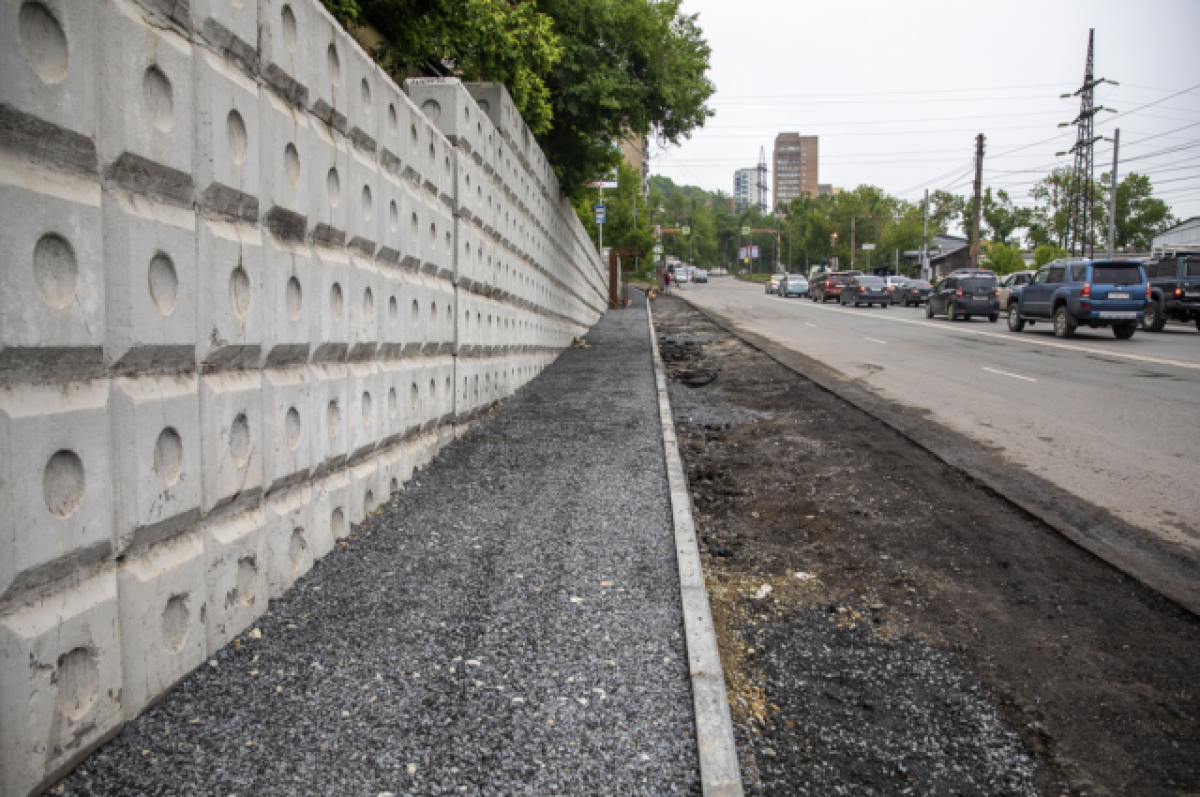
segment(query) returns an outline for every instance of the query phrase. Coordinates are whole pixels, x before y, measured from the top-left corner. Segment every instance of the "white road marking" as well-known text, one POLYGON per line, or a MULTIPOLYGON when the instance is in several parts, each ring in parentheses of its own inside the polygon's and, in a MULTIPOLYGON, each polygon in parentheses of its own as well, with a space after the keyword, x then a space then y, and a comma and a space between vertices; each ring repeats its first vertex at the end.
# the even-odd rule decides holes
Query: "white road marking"
POLYGON ((811 323, 805 322, 804 322, 806 326, 814 328, 817 328, 817 325, 811 323))
POLYGON ((872 342, 886 345, 886 341, 876 339, 868 337, 864 337, 864 341, 865 340, 872 342))
MULTIPOLYGON (((1193 370, 1200 370, 1200 363, 1195 363, 1123 352, 1115 349, 1108 350, 1061 343, 1013 333, 1002 334, 965 328, 957 325, 951 326, 945 322, 923 319, 908 319, 891 315, 864 315, 854 317, 924 326, 943 326, 948 332, 975 335, 995 338, 1011 344, 1023 343, 1045 347, 1120 358, 1128 360, 1182 368, 1193 370)), ((810 308, 830 312, 845 312, 837 308, 829 307, 818 303, 810 308)))
POLYGON ((983 367, 982 370, 997 374, 1035 383, 1037 379, 1010 373, 987 367, 983 367))

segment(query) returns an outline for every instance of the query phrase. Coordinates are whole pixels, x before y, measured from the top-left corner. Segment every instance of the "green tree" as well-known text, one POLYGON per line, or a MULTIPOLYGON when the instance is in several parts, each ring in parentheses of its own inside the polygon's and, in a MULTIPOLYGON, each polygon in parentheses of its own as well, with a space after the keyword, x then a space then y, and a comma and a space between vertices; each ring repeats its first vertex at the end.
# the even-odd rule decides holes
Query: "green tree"
MULTIPOLYGON (((1154 234, 1176 223, 1169 206, 1162 200, 1152 196, 1153 188, 1147 176, 1131 173, 1118 183, 1116 221, 1114 233, 1115 247, 1149 250, 1154 234)), ((1099 222, 1104 236, 1103 240, 1107 240, 1108 207, 1104 204, 1099 222)), ((1111 185, 1110 173, 1105 172, 1100 179, 1100 185, 1111 185)))
MULTIPOLYGON (((604 247, 622 247, 633 246, 641 248, 650 256, 651 244, 650 228, 645 221, 648 217, 646 204, 640 195, 640 173, 622 160, 618 166, 617 180, 618 189, 605 189, 602 197, 606 210, 606 221, 604 227, 604 247)), ((598 244, 599 227, 595 222, 594 206, 602 199, 599 189, 589 189, 572 201, 575 208, 594 244, 598 244)))
POLYGON ((1038 270, 1043 266, 1055 260, 1062 259, 1068 257, 1068 253, 1064 250, 1052 244, 1044 244, 1037 246, 1034 252, 1034 262, 1033 267, 1038 270))
POLYGON ((1005 190, 1000 188, 994 195, 990 186, 983 193, 981 214, 990 239, 995 242, 1007 245, 1016 231, 1028 227, 1033 218, 1032 209, 1015 206, 1005 190))
POLYGON ((962 218, 967 209, 967 200, 963 197, 940 189, 933 192, 930 196, 929 218, 930 228, 938 233, 946 233, 953 224, 962 218))
POLYGON ((1002 243, 993 242, 986 246, 982 259, 982 267, 990 269, 999 274, 1005 274, 1026 269, 1026 264, 1019 248, 1015 246, 1010 247, 1002 243))

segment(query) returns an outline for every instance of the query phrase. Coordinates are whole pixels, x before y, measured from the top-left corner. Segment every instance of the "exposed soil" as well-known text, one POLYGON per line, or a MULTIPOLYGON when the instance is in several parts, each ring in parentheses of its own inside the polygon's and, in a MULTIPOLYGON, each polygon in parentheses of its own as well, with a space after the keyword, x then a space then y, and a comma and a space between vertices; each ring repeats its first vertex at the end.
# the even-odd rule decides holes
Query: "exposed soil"
POLYGON ((654 316, 692 497, 747 787, 764 793, 1061 794, 1187 794, 1200 791, 1200 624, 1195 617, 1078 547, 883 424, 720 329, 680 299, 663 297, 654 303, 654 316))

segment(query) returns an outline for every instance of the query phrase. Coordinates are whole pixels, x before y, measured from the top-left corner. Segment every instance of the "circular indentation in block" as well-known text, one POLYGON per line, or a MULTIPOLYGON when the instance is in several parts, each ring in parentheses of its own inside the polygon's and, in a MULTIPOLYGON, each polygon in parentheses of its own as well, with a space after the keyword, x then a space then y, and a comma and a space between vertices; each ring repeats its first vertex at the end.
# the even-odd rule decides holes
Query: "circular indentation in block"
POLYGON ((361 81, 360 92, 361 90, 362 103, 365 114, 369 115, 371 111, 371 92, 369 83, 365 77, 361 81))
POLYGON ((447 156, 444 161, 444 169, 448 177, 452 175, 453 168, 450 160, 447 156))
POLYGON ((167 427, 159 435, 155 445, 153 457, 153 467, 155 475, 162 484, 168 487, 177 482, 182 471, 183 463, 183 454, 181 437, 173 427, 167 427))
POLYGON ((470 176, 468 173, 465 177, 465 183, 468 188, 469 188, 471 184, 470 176))
POLYGON ((163 316, 169 316, 173 311, 177 303, 178 285, 178 277, 174 266, 169 256, 160 252, 155 255, 150 264, 148 271, 148 287, 151 298, 159 314, 163 316))
POLYGON ((92 651, 84 647, 77 647, 59 657, 53 681, 57 689, 56 700, 56 712, 75 722, 84 719, 99 698, 100 690, 100 673, 95 657, 92 651))
POLYGON ((400 490, 400 486, 397 478, 392 477, 389 484, 389 492, 393 494, 400 490))
POLYGON ((239 558, 236 587, 236 600, 244 606, 249 606, 253 604, 256 597, 258 578, 258 570, 255 557, 249 556, 239 558))
POLYGON ((169 132, 173 126, 174 105, 173 100, 173 90, 170 82, 166 75, 156 66, 151 66, 145 72, 143 78, 143 99, 151 125, 162 132, 169 132))
POLYGON ((482 112, 486 114, 490 112, 490 105, 488 101, 482 99, 477 101, 477 105, 482 112))
POLYGON ((292 533, 289 544, 289 558, 294 571, 298 573, 301 569, 304 563, 307 545, 304 536, 304 530, 301 528, 295 528, 292 533))
POLYGON ((431 166, 435 162, 436 156, 436 151, 433 143, 430 143, 429 148, 429 154, 431 166))
POLYGON ((447 328, 449 329, 453 327, 453 312, 451 307, 447 305, 446 312, 446 320, 447 328))
POLYGON ((67 518, 74 514, 83 498, 85 486, 85 476, 82 460, 75 452, 63 449, 55 453, 46 464, 43 475, 43 489, 46 506, 53 515, 60 518, 67 518))
POLYGON ((332 511, 330 520, 332 533, 335 539, 344 537, 346 533, 346 525, 344 511, 339 507, 332 511))
MULTIPOLYGON (((435 99, 428 99, 422 104, 421 109, 422 113, 432 122, 436 123, 440 117, 441 109, 440 105, 435 99)), ((431 155, 432 153, 432 144, 431 146, 431 155)))
POLYGON ((300 414, 295 407, 291 407, 287 412, 285 418, 285 434, 286 444, 289 450, 295 451, 298 447, 300 442, 302 426, 300 414))
POLYGON ((370 425, 372 416, 372 399, 369 392, 364 392, 361 399, 362 421, 364 427, 368 427, 370 425))
POLYGON ((437 235, 436 224, 432 223, 430 225, 430 243, 431 249, 436 249, 437 235))
POLYGON ((411 137, 411 141, 414 152, 417 150, 419 143, 419 136, 417 128, 415 124, 410 126, 411 137))
POLYGON ((63 309, 70 305, 74 299, 78 288, 79 278, 78 266, 73 248, 66 239, 55 233, 47 233, 41 237, 35 247, 33 255, 33 265, 34 277, 44 299, 52 308, 63 309))
POLYGON ((419 324, 419 304, 417 300, 412 301, 411 319, 413 328, 417 328, 419 324))
POLYGON ((230 299, 232 308, 237 318, 245 318, 249 312, 251 300, 251 290, 250 281, 247 273, 240 265, 231 273, 230 284, 230 299))
POLYGON ((189 612, 186 595, 174 595, 168 601, 163 611, 161 620, 163 644, 167 651, 174 654, 182 650, 189 633, 189 612))
POLYGON ((363 306, 363 314, 367 323, 370 323, 373 319, 373 293, 370 288, 364 289, 363 306))
POLYGON ((331 289, 330 303, 331 313, 334 321, 339 321, 343 315, 344 305, 342 290, 339 283, 334 283, 331 289))
POLYGON ((46 84, 56 84, 65 77, 69 62, 68 44, 64 31, 55 17, 43 4, 36 2, 26 2, 20 9, 18 23, 21 50, 31 68, 46 84))
POLYGON ((327 406, 327 422, 328 434, 330 439, 336 439, 340 432, 340 407, 336 399, 330 401, 327 406))
POLYGON ((297 149, 292 143, 286 144, 284 156, 286 176, 289 186, 293 190, 297 188, 300 178, 300 163, 297 149))
POLYGON ((399 215, 397 203, 392 199, 389 206, 389 224, 391 231, 395 232, 398 230, 399 222, 399 215))
POLYGON ((327 66, 331 84, 337 86, 340 82, 340 59, 335 45, 331 43, 327 49, 327 66))
POLYGON ((248 135, 242 115, 234 108, 227 116, 227 137, 230 157, 236 165, 240 165, 245 161, 248 149, 248 135))
POLYGON ((374 506, 374 494, 372 490, 366 489, 364 496, 364 511, 371 511, 374 506))
POLYGON ((238 469, 244 468, 248 464, 251 453, 251 438, 248 420, 245 414, 241 413, 236 416, 230 428, 229 444, 231 457, 234 464, 238 469))
POLYGON ((411 217, 411 236, 413 240, 413 244, 415 245, 419 236, 419 220, 417 214, 413 213, 411 217))
POLYGON ((448 230, 445 234, 445 245, 448 252, 452 247, 452 239, 451 234, 448 230))
POLYGON ((331 208, 336 208, 340 201, 340 179, 338 174, 336 168, 331 168, 327 175, 327 189, 328 201, 331 208))
POLYGON ((438 320, 436 303, 431 303, 431 322, 435 328, 438 320))
POLYGON ((293 322, 300 317, 302 309, 302 288, 300 283, 297 278, 293 276, 288 281, 286 287, 286 300, 288 316, 293 322))
POLYGON ((419 406, 419 390, 418 385, 414 382, 411 387, 411 409, 415 411, 419 406))
POLYGON ((372 197, 370 187, 364 184, 361 194, 362 210, 364 221, 370 221, 372 214, 372 197))
POLYGON ((394 138, 398 133, 399 122, 397 112, 394 104, 389 103, 388 110, 388 132, 389 136, 394 138))
POLYGON ((285 4, 281 10, 281 26, 283 34, 283 39, 286 49, 290 52, 295 52, 297 47, 298 41, 297 25, 294 13, 289 5, 285 4))
POLYGON ((389 390, 388 399, 388 411, 389 417, 394 418, 397 416, 398 410, 398 397, 396 389, 394 387, 389 390))
POLYGON ((429 383, 428 401, 431 407, 435 405, 436 401, 436 385, 435 381, 431 379, 429 383))

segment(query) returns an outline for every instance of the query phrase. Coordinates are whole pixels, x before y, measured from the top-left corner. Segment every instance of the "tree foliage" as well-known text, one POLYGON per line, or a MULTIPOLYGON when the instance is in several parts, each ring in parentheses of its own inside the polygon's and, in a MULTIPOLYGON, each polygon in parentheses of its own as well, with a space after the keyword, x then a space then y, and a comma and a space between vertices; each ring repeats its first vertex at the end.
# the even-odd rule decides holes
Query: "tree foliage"
POLYGON ((982 260, 982 266, 992 270, 998 274, 1005 274, 1026 269, 1025 261, 1018 246, 1011 247, 1001 243, 994 242, 986 246, 982 260))
POLYGON ((1034 254, 1034 268, 1039 269, 1043 266, 1055 260, 1062 259, 1068 257, 1068 253, 1063 249, 1052 244, 1043 244, 1036 247, 1034 254))
MULTIPOLYGON (((1148 176, 1131 173, 1118 183, 1116 217, 1114 235, 1116 247, 1148 250, 1155 234, 1177 222, 1165 201, 1152 196, 1153 189, 1148 176)), ((1107 241, 1108 208, 1105 204, 1099 223, 1107 241)), ((1108 172, 1101 177, 1102 184, 1110 184, 1111 178, 1108 172)))

